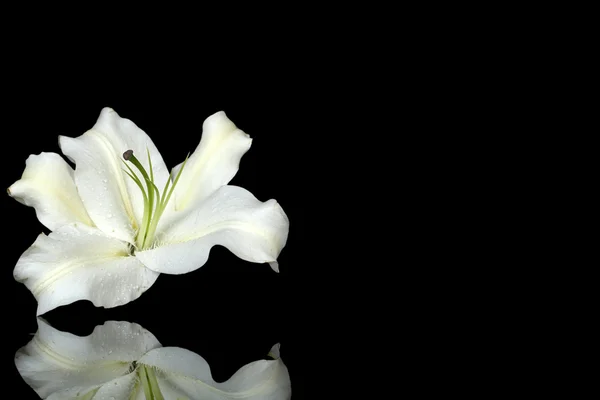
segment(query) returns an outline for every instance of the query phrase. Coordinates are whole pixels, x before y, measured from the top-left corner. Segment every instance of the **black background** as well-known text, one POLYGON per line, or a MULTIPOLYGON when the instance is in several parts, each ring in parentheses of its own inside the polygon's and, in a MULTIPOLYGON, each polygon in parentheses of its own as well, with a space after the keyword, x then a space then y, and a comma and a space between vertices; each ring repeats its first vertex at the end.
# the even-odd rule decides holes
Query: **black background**
MULTIPOLYGON (((243 365, 264 358, 273 344, 281 342, 281 355, 291 374, 293 400, 306 399, 307 367, 310 353, 304 338, 311 335, 311 316, 308 305, 311 292, 309 275, 311 271, 306 261, 308 214, 305 207, 310 190, 306 173, 310 158, 305 140, 309 105, 297 96, 301 89, 271 80, 268 85, 257 76, 234 81, 204 74, 187 73, 183 78, 171 71, 168 77, 138 79, 135 86, 128 81, 103 80, 101 75, 86 76, 83 64, 73 67, 74 74, 44 75, 38 72, 17 74, 4 98, 11 98, 4 110, 4 122, 1 184, 6 188, 21 177, 27 156, 44 152, 59 152, 58 135, 79 136, 94 125, 102 107, 110 106, 122 117, 130 119, 149 135, 161 153, 169 169, 175 166, 199 144, 203 119, 222 109, 234 123, 253 138, 252 146, 242 159, 239 171, 230 183, 247 188, 262 202, 275 197, 290 219, 290 232, 287 244, 279 257, 280 273, 276 273, 266 264, 253 264, 239 259, 222 246, 213 247, 207 264, 192 273, 178 276, 162 274, 153 286, 138 299, 126 305, 110 309, 96 308, 88 301, 80 301, 51 311, 43 317, 57 329, 79 335, 89 335, 95 327, 109 320, 135 322, 152 332, 164 346, 177 346, 191 350, 206 359, 216 381, 225 381, 243 365)), ((19 257, 45 228, 37 221, 34 210, 4 195, 2 199, 3 241, 2 291, 4 304, 5 343, 2 355, 2 369, 9 380, 2 379, 15 398, 38 398, 20 377, 14 365, 14 352, 29 341, 36 330, 36 301, 24 285, 13 280, 12 271, 19 257)))

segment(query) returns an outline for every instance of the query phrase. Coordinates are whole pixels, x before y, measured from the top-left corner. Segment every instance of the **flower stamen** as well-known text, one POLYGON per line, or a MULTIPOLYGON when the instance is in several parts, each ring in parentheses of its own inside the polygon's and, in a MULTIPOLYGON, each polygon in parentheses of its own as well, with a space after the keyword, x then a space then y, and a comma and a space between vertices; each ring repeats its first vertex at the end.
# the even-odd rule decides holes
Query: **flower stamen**
POLYGON ((133 150, 127 150, 123 155, 124 163, 128 170, 123 170, 136 184, 142 192, 144 204, 143 220, 136 236, 136 242, 137 248, 142 250, 147 248, 151 245, 159 220, 163 213, 189 157, 189 153, 172 184, 170 187, 171 180, 169 176, 163 190, 162 195, 154 182, 154 177, 151 159, 149 150, 147 148, 147 153, 149 169, 149 174, 133 153, 133 150), (140 172, 146 185, 145 188, 142 182, 135 172, 125 161, 131 162, 140 172))

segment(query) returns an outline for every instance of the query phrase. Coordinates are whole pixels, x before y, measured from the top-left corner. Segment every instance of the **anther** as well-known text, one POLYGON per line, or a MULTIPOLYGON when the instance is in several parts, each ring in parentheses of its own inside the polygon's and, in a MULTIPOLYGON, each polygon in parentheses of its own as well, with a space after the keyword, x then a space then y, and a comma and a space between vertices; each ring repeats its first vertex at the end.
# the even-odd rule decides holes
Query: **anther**
POLYGON ((133 150, 129 149, 131 150, 128 150, 123 153, 123 157, 126 161, 130 159, 133 154, 133 150))

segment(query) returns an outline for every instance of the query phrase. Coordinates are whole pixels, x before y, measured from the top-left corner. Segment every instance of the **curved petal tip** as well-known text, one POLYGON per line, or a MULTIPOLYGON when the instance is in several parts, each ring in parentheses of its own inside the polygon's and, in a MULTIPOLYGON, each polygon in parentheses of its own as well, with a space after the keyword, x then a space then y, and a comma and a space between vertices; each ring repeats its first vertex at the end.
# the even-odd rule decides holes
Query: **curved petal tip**
POLYGON ((276 343, 271 349, 268 354, 268 356, 272 357, 274 359, 279 359, 280 357, 280 343, 276 343))
POLYGON ((279 266, 277 261, 272 261, 274 262, 269 262, 270 267, 276 272, 278 273, 280 272, 279 270, 279 266))

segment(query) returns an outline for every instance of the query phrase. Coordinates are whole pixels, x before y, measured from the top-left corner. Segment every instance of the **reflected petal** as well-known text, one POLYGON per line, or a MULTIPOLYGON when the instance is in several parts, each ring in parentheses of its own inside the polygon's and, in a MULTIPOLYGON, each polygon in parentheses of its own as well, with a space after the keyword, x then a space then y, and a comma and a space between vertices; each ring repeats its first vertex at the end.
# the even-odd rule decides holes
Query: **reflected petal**
POLYGON ((38 317, 38 331, 29 343, 17 351, 15 358, 16 367, 23 378, 43 399, 53 394, 52 399, 74 398, 85 394, 108 382, 128 374, 133 370, 132 363, 141 357, 150 350, 161 346, 157 339, 148 331, 135 323, 109 321, 95 328, 92 334, 86 337, 80 337, 56 330, 42 319, 38 317))
POLYGON ((152 334, 137 324, 111 321, 95 328, 92 334, 86 337, 80 337, 54 329, 42 319, 38 318, 38 331, 29 343, 17 351, 15 358, 16 367, 27 384, 43 399, 58 400, 146 400, 145 393, 153 393, 153 399, 178 400, 224 400, 235 399, 258 400, 289 400, 291 396, 291 386, 288 370, 279 357, 279 344, 275 345, 269 354, 278 359, 256 361, 243 366, 226 382, 218 383, 213 380, 208 363, 199 355, 178 347, 163 347, 152 334))
POLYGON ((291 395, 291 388, 289 374, 286 367, 281 359, 256 361, 242 367, 226 382, 218 383, 213 380, 208 363, 200 356, 185 349, 174 347, 165 347, 152 350, 139 360, 139 363, 156 369, 156 376, 161 391, 166 399, 176 399, 184 397, 191 399, 216 400, 234 399, 261 400, 288 400, 291 395))

